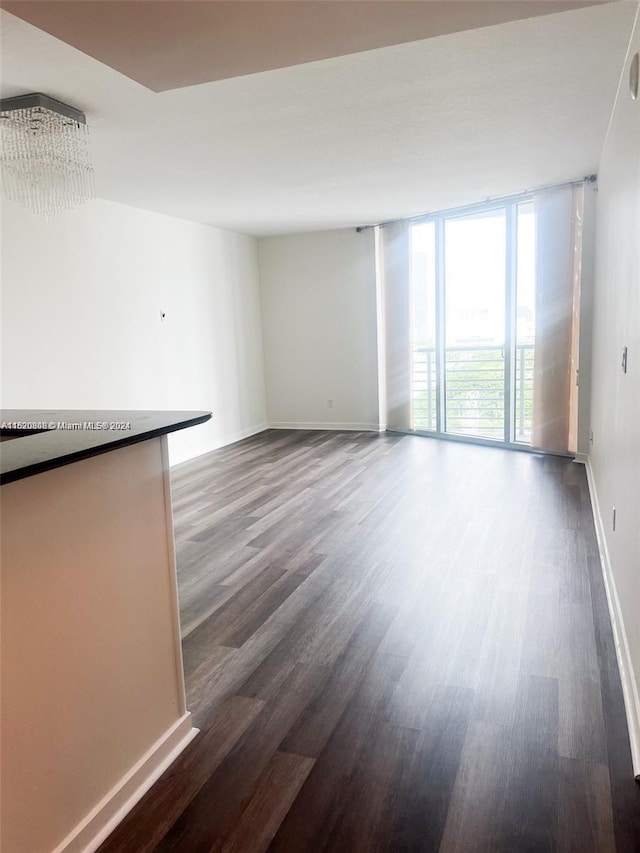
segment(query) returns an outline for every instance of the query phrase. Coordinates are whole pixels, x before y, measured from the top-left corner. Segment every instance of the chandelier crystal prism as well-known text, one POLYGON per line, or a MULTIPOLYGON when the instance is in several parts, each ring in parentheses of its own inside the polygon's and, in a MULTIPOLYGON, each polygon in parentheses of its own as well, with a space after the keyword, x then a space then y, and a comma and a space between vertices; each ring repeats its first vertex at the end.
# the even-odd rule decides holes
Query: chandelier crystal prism
POLYGON ((0 171, 2 196, 45 217, 81 204, 95 197, 89 142, 89 133, 84 114, 78 110, 40 93, 0 100, 0 171))

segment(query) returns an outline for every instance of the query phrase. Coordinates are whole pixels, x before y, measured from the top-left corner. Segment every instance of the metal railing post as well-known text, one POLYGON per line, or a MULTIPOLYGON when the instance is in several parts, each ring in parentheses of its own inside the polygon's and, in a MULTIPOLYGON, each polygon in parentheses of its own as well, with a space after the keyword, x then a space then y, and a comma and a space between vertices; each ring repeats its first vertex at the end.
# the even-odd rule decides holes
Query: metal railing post
POLYGON ((519 394, 519 404, 518 435, 520 438, 524 437, 525 396, 525 350, 523 346, 519 346, 519 388, 516 389, 516 393, 519 394))
POLYGON ((428 429, 432 429, 432 369, 431 350, 427 350, 427 402, 428 408, 427 407, 428 429))

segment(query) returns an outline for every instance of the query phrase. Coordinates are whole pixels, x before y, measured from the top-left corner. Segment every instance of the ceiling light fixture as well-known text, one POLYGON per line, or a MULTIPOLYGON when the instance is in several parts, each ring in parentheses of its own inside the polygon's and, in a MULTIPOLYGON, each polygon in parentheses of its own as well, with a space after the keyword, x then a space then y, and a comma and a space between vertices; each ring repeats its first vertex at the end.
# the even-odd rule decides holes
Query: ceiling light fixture
POLYGON ((48 216, 76 206, 94 197, 93 182, 93 170, 90 159, 89 136, 85 115, 78 110, 40 93, 36 93, 0 100, 0 122, 1 144, 0 161, 3 196, 41 215, 48 216))

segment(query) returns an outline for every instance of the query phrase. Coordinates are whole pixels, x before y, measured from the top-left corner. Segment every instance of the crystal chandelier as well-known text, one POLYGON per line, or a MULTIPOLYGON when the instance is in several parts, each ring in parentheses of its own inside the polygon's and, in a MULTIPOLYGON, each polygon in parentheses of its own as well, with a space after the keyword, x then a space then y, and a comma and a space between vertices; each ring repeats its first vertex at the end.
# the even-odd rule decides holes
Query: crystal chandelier
POLYGON ((85 116, 82 112, 45 95, 37 93, 0 100, 1 166, 2 192, 3 196, 41 215, 48 216, 76 206, 94 197, 93 182, 93 170, 90 159, 89 136, 85 116))

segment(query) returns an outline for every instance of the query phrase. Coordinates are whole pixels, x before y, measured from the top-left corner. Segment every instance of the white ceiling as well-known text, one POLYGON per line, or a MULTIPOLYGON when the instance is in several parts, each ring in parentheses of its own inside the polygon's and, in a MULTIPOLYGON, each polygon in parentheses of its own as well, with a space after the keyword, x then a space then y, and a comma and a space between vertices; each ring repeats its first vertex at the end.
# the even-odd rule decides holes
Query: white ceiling
POLYGON ((421 41, 160 93, 153 92, 55 38, 2 11, 2 97, 38 90, 85 110, 91 129, 99 197, 167 214, 258 235, 350 226, 387 220, 578 177, 596 171, 637 3, 621 2, 447 35, 421 41))

